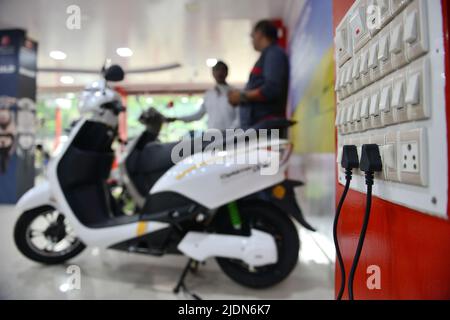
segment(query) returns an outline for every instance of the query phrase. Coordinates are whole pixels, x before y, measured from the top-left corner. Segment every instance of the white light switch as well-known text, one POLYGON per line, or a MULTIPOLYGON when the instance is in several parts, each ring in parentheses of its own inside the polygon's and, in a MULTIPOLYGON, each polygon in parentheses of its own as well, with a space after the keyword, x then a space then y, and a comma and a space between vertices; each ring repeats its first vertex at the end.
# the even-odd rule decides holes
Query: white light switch
POLYGON ((371 45, 369 52, 368 67, 372 69, 374 69, 378 67, 378 42, 376 42, 371 45))
POLYGON ((382 147, 383 159, 384 164, 386 168, 395 170, 397 169, 396 154, 396 150, 395 145, 391 144, 389 144, 382 147))
POLYGON ((409 13, 406 18, 405 24, 404 41, 410 44, 414 43, 418 38, 418 24, 417 11, 412 11, 414 12, 409 13))
POLYGON ((391 99, 391 86, 386 86, 382 89, 379 106, 381 112, 385 112, 385 113, 390 111, 391 99))
POLYGON ((356 80, 360 78, 360 56, 358 56, 353 59, 355 59, 353 64, 352 75, 353 80, 356 80))
POLYGON ((398 69, 404 66, 408 63, 407 59, 406 46, 403 40, 404 26, 404 22, 403 15, 398 15, 390 25, 390 32, 389 51, 391 55, 391 60, 393 69, 398 69))
POLYGON ((379 115, 379 93, 377 92, 371 96, 370 103, 370 115, 373 116, 379 115))
POLYGON ((348 107, 346 113, 346 124, 351 123, 353 120, 353 113, 354 105, 352 104, 349 106, 348 107))
POLYGON ((352 77, 353 65, 350 61, 350 63, 347 67, 346 69, 346 73, 345 84, 347 85, 351 85, 352 83, 352 77))
POLYGON ((416 61, 409 65, 406 76, 407 81, 405 97, 405 103, 407 108, 409 121, 420 120, 425 119, 431 116, 432 109, 431 108, 434 90, 430 79, 431 71, 430 61, 427 56, 416 61))
POLYGON ((403 32, 403 28, 401 24, 397 24, 393 29, 391 33, 390 49, 390 53, 395 54, 396 54, 400 53, 403 49, 402 36, 403 32))
POLYGON ((360 67, 360 74, 366 74, 369 72, 368 61, 368 52, 369 51, 365 50, 361 52, 360 67))
POLYGON ((427 0, 415 0, 405 9, 404 18, 404 34, 405 52, 410 63, 429 51, 428 10, 428 6, 431 5, 431 1, 427 0))
POLYGON ((410 77, 408 81, 405 99, 405 103, 409 105, 416 105, 420 103, 421 81, 421 74, 419 73, 415 73, 410 77))
POLYGON ((390 56, 389 51, 389 34, 386 34, 380 37, 378 55, 378 60, 382 61, 386 61, 388 60, 390 56))
POLYGON ((341 69, 341 70, 339 82, 339 88, 343 89, 345 86, 345 79, 347 70, 344 68, 341 69))
POLYGON ((369 97, 364 97, 361 104, 361 118, 369 118, 369 97))
POLYGON ((356 101, 354 106, 353 113, 353 121, 356 122, 361 120, 361 101, 359 100, 357 101, 356 101))
POLYGON ((404 86, 403 81, 396 81, 398 82, 394 82, 392 97, 391 103, 391 107, 394 108, 399 109, 404 107, 404 86))

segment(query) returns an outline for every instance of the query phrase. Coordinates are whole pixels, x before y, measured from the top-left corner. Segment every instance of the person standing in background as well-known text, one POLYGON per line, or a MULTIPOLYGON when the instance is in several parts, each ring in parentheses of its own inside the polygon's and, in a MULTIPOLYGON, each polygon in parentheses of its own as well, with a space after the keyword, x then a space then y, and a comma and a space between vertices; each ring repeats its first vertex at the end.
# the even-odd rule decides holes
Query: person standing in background
POLYGON ((229 101, 231 105, 236 106, 240 105, 240 118, 241 126, 244 130, 256 126, 261 122, 275 118, 286 118, 286 113, 289 79, 289 63, 288 58, 284 50, 277 45, 278 35, 278 31, 275 25, 269 20, 262 20, 256 24, 251 34, 253 46, 255 50, 261 53, 259 58, 251 72, 246 88, 242 91, 236 90, 231 90, 228 94, 229 101))
POLYGON ((232 89, 226 81, 228 74, 228 67, 224 62, 220 61, 212 68, 212 74, 216 82, 215 87, 205 93, 203 104, 197 112, 191 115, 169 119, 169 121, 176 121, 191 122, 201 120, 206 114, 208 117, 207 124, 209 129, 216 129, 220 130, 235 129, 239 127, 239 109, 231 106, 228 100, 228 92, 232 89))

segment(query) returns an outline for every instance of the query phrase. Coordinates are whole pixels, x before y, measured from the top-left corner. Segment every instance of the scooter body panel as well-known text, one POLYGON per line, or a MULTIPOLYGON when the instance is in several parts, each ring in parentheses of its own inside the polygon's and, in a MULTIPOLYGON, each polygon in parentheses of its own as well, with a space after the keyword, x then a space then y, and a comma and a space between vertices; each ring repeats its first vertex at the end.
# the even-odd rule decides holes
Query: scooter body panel
POLYGON ((245 153, 249 159, 257 159, 253 161, 237 161, 239 154, 243 154, 243 149, 238 149, 231 151, 197 153, 183 160, 170 169, 154 186, 150 191, 150 195, 166 192, 172 192, 177 193, 209 209, 216 209, 222 206, 250 195, 256 192, 278 184, 285 180, 286 164, 279 164, 280 152, 275 150, 268 150, 260 145, 256 144, 247 148, 245 153))
POLYGON ((276 263, 278 259, 277 247, 274 237, 267 233, 257 230, 252 230, 250 237, 230 235, 210 234, 195 232, 189 232, 178 245, 178 249, 184 254, 198 261, 203 261, 213 257, 240 259, 252 267, 259 267, 276 263))
POLYGON ((22 213, 41 207, 48 206, 56 207, 57 205, 56 199, 52 195, 51 190, 49 182, 46 181, 39 184, 34 187, 28 191, 21 197, 16 205, 17 210, 22 213))

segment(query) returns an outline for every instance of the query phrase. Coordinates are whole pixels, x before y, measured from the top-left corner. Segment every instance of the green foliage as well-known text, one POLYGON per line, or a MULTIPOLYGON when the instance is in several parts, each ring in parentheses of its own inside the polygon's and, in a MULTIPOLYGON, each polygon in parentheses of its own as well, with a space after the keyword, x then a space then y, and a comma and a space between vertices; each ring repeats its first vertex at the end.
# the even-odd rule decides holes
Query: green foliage
MULTIPOLYGON (((137 136, 144 128, 138 121, 141 112, 151 106, 156 108, 160 112, 167 117, 177 117, 191 114, 197 111, 202 102, 202 97, 198 95, 190 96, 171 95, 137 96, 128 96, 127 105, 127 112, 128 134, 129 137, 137 136), (173 103, 173 107, 169 106, 173 103)), ((37 109, 37 115, 39 123, 37 134, 38 140, 50 145, 55 136, 55 111, 58 105, 58 99, 65 99, 65 107, 61 109, 63 135, 67 134, 64 130, 70 128, 72 122, 78 119, 80 115, 77 106, 79 102, 77 95, 72 94, 48 95, 38 96, 37 109)), ((207 127, 205 118, 199 121, 191 123, 174 122, 163 126, 160 137, 163 142, 174 141, 178 140, 191 131, 204 131, 207 127)))

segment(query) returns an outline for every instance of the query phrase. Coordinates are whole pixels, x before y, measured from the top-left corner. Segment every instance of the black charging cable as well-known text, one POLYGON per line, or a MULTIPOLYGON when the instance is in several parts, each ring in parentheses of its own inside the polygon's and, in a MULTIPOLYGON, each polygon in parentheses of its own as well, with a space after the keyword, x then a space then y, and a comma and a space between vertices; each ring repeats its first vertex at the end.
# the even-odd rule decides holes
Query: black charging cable
POLYGON ((339 265, 341 276, 341 283, 338 295, 337 296, 337 300, 342 300, 343 295, 345 290, 346 278, 345 268, 342 256, 340 249, 338 238, 338 227, 341 211, 349 190, 352 178, 352 170, 359 168, 359 162, 357 150, 356 146, 344 146, 342 150, 342 156, 341 165, 345 170, 345 176, 346 182, 344 190, 337 207, 333 228, 333 234, 337 260, 339 265))
POLYGON ((379 148, 375 143, 370 145, 364 145, 362 148, 360 168, 365 174, 365 178, 367 187, 366 206, 364 218, 360 235, 356 251, 350 271, 348 285, 349 299, 354 300, 353 284, 359 261, 362 252, 370 218, 372 199, 372 188, 374 184, 374 173, 382 171, 382 161, 379 148))

